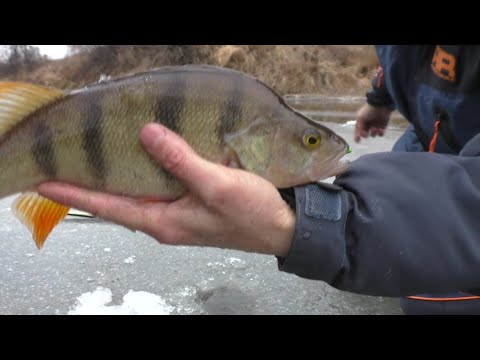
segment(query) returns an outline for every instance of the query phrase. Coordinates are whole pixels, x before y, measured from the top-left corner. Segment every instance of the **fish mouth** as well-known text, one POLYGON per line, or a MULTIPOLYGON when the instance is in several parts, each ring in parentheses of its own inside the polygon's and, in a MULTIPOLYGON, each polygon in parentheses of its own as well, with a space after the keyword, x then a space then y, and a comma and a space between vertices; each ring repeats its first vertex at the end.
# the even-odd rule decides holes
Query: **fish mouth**
MULTIPOLYGON (((349 160, 340 160, 347 154, 351 153, 351 148, 347 145, 345 150, 337 154, 330 156, 315 164, 312 168, 312 170, 309 175, 309 180, 315 182, 323 180, 327 178, 339 176, 347 170, 349 166, 350 162, 349 160)), ((316 159, 311 159, 314 161, 316 159)))

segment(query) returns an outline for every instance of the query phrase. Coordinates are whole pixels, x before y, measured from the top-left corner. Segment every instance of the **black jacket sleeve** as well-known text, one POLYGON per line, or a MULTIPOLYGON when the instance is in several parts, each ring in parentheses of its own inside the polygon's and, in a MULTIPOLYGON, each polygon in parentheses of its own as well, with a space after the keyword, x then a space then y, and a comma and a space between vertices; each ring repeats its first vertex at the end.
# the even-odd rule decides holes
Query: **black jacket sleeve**
POLYGON ((429 153, 379 153, 364 156, 351 163, 349 170, 334 181, 343 190, 330 190, 318 185, 295 187, 296 227, 290 251, 286 258, 279 258, 279 269, 305 278, 322 280, 339 289, 362 294, 384 296, 406 296, 421 293, 437 293, 478 288, 480 284, 480 134, 464 147, 460 156, 444 155, 429 153))
POLYGON ((367 103, 373 106, 380 107, 388 107, 391 111, 395 110, 394 102, 389 93, 386 86, 383 69, 380 67, 377 72, 372 81, 372 88, 366 95, 366 99, 367 103))

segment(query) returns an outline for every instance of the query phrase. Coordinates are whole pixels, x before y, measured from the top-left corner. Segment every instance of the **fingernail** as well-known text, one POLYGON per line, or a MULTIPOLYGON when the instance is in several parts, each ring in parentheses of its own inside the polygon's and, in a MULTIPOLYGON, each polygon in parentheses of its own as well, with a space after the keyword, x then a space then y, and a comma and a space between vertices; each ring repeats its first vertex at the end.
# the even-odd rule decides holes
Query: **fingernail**
POLYGON ((146 126, 145 126, 141 134, 141 139, 145 147, 152 148, 164 137, 165 137, 166 133, 165 129, 155 124, 151 124, 146 126))

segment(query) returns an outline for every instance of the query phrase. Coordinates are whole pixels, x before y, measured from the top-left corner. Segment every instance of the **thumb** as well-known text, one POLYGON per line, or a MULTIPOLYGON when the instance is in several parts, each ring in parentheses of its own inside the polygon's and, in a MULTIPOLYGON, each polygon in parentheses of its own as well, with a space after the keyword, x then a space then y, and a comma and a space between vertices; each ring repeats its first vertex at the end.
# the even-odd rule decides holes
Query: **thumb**
POLYGON ((222 173, 221 166, 206 160, 201 157, 188 145, 184 139, 165 127, 158 124, 148 124, 142 130, 140 136, 142 144, 148 152, 160 165, 164 169, 175 177, 190 191, 204 198, 212 194, 218 186, 218 182, 222 180, 222 173))

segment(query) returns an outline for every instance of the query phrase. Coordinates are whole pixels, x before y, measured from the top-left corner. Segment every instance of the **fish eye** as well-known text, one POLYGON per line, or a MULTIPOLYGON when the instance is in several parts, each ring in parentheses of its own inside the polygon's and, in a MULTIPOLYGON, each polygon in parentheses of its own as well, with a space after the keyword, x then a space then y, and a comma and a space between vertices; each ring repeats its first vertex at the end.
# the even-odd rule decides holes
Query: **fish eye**
POLYGON ((313 130, 307 130, 304 134, 303 138, 303 142, 306 147, 310 149, 316 149, 321 143, 321 137, 319 133, 313 130))

